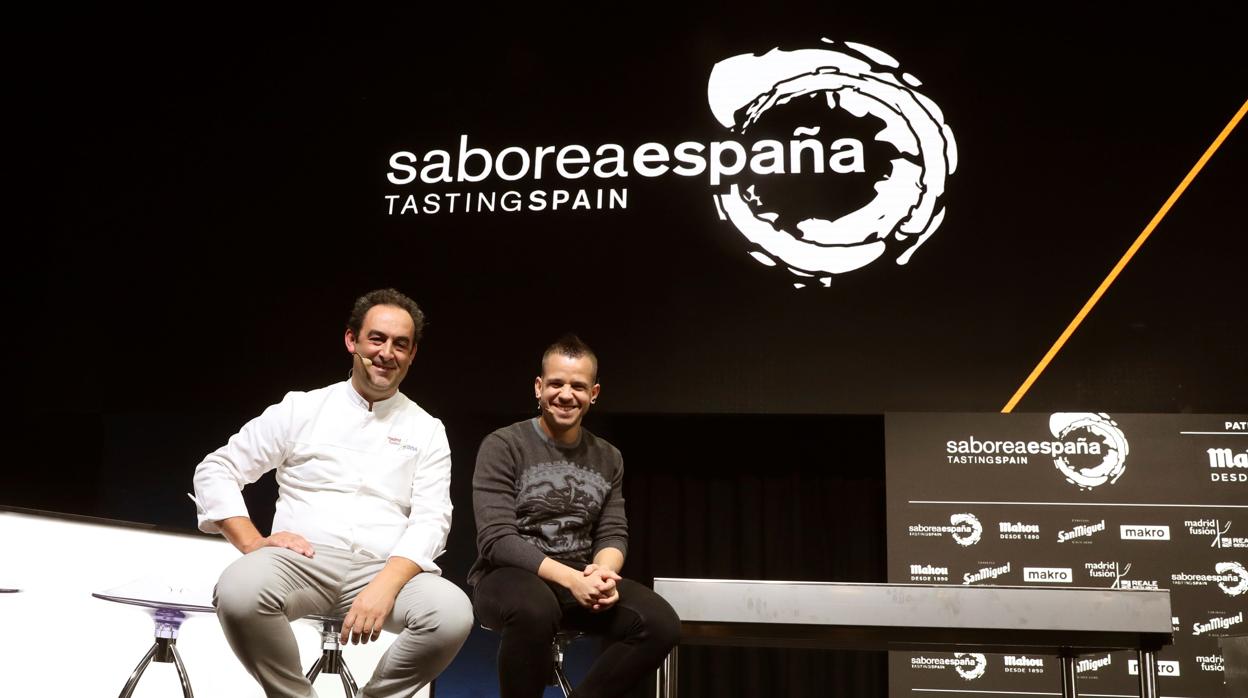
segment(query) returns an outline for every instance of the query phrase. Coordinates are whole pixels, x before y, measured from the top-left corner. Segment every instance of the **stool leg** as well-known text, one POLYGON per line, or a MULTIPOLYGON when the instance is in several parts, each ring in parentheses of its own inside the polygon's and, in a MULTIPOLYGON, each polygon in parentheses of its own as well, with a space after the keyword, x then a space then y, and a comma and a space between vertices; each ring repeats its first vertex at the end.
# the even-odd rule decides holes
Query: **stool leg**
POLYGON ((189 677, 175 644, 170 643, 169 648, 171 650, 174 662, 181 684, 184 698, 193 698, 189 677))
POLYGON ((120 693, 119 698, 130 698, 136 686, 144 671, 151 662, 157 651, 159 643, 154 643, 145 656, 136 667, 131 676, 120 693))
POLYGON ((354 698, 358 690, 358 687, 346 664, 345 660, 340 659, 339 666, 339 673, 347 698, 354 698))
POLYGON ((563 669, 561 663, 555 665, 554 670, 556 680, 562 691, 565 698, 569 697, 572 690, 572 686, 563 669))
POLYGON ((560 688, 565 698, 569 697, 572 690, 572 686, 563 669, 563 662, 566 646, 558 638, 551 644, 551 655, 553 679, 550 685, 558 685, 560 688))
POLYGON ((324 656, 316 658, 317 659, 309 670, 306 675, 305 675, 309 682, 314 682, 321 671, 322 663, 324 656))

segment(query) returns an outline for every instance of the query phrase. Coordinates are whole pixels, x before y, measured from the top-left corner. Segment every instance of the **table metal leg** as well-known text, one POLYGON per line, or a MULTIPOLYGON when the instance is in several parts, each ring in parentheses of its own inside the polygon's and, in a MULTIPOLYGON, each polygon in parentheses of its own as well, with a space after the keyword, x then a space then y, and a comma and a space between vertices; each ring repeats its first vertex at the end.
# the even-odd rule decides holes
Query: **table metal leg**
POLYGON ((674 646, 656 672, 656 698, 677 698, 677 676, 678 648, 674 646))
POLYGON ((120 693, 119 698, 130 698, 136 686, 144 671, 155 656, 160 643, 154 643, 147 653, 137 666, 120 693))
POLYGON ((1076 698, 1076 656, 1072 654, 1062 654, 1059 658, 1061 668, 1062 686, 1062 694, 1064 698, 1076 698))
POLYGON ((1138 665, 1139 689, 1141 698, 1157 698, 1156 661, 1155 651, 1140 649, 1138 653, 1138 665))

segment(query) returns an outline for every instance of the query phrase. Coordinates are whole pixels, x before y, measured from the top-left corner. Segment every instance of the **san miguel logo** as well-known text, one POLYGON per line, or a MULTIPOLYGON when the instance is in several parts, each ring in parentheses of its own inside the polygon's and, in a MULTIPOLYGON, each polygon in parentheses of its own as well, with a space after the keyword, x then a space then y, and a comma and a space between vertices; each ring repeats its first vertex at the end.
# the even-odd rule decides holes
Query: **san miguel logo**
POLYGON ((1062 543, 1073 541, 1083 543, 1096 534, 1106 530, 1106 524, 1104 518, 1098 522, 1094 523, 1087 523, 1075 525, 1069 530, 1060 530, 1057 534, 1057 542, 1062 543))
POLYGON ((1226 616, 1227 615, 1211 617, 1207 622, 1196 622, 1192 624, 1192 636, 1199 636, 1218 631, 1230 630, 1243 623, 1244 617, 1243 611, 1234 615, 1226 616))
POLYGON ((648 140, 636 146, 613 143, 486 147, 462 133, 457 142, 422 150, 397 150, 388 157, 386 179, 395 189, 384 196, 386 214, 394 217, 457 214, 507 214, 626 210, 630 205, 628 182, 669 177, 704 178, 719 217, 737 230, 748 253, 761 264, 786 269, 795 286, 829 286, 833 277, 887 258, 903 266, 944 221, 946 180, 957 168, 957 144, 939 106, 918 90, 921 82, 885 52, 861 44, 826 40, 817 47, 730 56, 711 67, 706 94, 711 114, 725 130, 707 138, 671 144, 648 140))

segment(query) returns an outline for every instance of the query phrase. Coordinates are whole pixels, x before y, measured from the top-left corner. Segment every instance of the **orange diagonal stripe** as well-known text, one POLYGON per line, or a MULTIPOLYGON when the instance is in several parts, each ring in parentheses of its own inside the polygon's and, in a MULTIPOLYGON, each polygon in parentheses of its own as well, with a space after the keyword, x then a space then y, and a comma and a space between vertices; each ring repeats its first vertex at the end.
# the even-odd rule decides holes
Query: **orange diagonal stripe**
POLYGON ((1004 407, 1001 413, 1010 413, 1045 369, 1125 267, 1205 165, 1248 111, 1248 99, 1237 112, 1180 183, 1066 328, 1004 407))

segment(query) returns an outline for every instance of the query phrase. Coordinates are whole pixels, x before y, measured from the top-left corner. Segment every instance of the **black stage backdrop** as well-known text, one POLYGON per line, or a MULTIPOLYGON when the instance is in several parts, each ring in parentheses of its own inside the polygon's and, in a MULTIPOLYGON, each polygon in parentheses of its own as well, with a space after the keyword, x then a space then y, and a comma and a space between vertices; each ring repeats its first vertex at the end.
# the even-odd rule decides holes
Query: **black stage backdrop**
MULTIPOLYGON (((10 442, 18 445, 0 503, 186 527, 194 526, 185 496, 193 463, 287 390, 314 388, 345 377, 349 360, 338 339, 352 297, 391 284, 420 300, 432 322, 404 391, 447 423, 455 451, 457 516, 446 567, 460 581, 473 554, 468 486, 476 445, 485 433, 526 412, 540 348, 566 329, 577 330, 602 356, 604 395, 592 425, 622 447, 629 466, 630 574, 884 581, 882 412, 998 410, 1248 95, 1242 8, 1188 3, 1164 15, 1070 4, 1005 11, 997 4, 887 6, 725 3, 644 8, 436 11, 171 13, 80 10, 9 23, 12 198, 9 205, 10 310, 21 334, 10 442), (733 140, 752 157, 763 139, 782 142, 783 173, 711 174, 733 140), (722 156, 697 174, 649 173, 656 143, 675 169, 684 143, 722 156), (807 138, 823 147, 822 174, 808 158, 796 172, 790 144, 807 138), (606 144, 619 145, 628 176, 597 176, 606 144), (448 182, 403 179, 436 161, 446 150, 448 182), (814 78, 813 96, 749 103, 757 95, 779 95, 814 78), (875 230, 907 200, 907 222, 875 230), (885 88, 905 105, 863 99, 885 88), (885 129, 893 107, 905 117, 898 130, 885 129), (489 156, 492 175, 472 182, 489 156), (540 179, 533 163, 549 148, 540 179)), ((1019 407, 1028 411, 1243 412, 1248 391, 1243 314, 1245 134, 1234 132, 1019 407)), ((882 695, 882 659, 720 651, 689 654, 694 694, 882 695)), ((250 492, 259 520, 271 514, 272 490, 250 492)))

